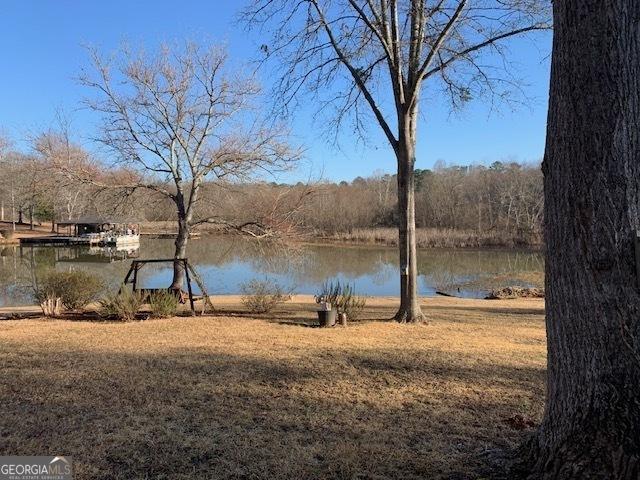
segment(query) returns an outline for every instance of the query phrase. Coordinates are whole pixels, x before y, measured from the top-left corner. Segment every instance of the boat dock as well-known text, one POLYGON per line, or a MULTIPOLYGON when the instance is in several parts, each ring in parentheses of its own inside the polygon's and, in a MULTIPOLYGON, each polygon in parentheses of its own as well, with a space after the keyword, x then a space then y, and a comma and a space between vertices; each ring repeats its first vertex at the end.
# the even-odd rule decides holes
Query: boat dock
POLYGON ((21 244, 41 245, 58 246, 88 245, 92 245, 88 237, 70 236, 46 236, 42 237, 30 237, 20 239, 21 244))
POLYGON ((111 246, 122 247, 139 245, 139 225, 134 222, 95 217, 86 217, 81 219, 58 222, 56 232, 50 235, 42 236, 26 237, 21 239, 21 244, 57 246, 72 246, 76 245, 99 246, 111 246), (67 230, 67 234, 61 233, 60 229, 67 230))
POLYGON ((33 237, 21 238, 20 244, 56 246, 72 246, 77 245, 98 246, 102 247, 109 246, 113 246, 122 247, 139 245, 139 235, 114 235, 106 237, 85 235, 83 236, 53 236, 33 237))

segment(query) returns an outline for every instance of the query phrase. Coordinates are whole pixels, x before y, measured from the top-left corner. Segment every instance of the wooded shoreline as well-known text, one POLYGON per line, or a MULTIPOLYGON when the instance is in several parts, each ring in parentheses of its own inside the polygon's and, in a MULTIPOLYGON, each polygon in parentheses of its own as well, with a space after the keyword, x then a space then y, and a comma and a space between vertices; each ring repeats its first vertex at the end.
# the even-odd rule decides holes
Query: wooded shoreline
MULTIPOLYGON (((536 234, 530 234, 518 236, 499 231, 487 232, 433 228, 416 228, 417 248, 460 248, 464 249, 483 248, 524 248, 528 250, 538 250, 542 248, 542 238, 536 234)), ((350 231, 329 233, 321 231, 302 233, 295 240, 301 243, 314 245, 323 244, 332 244, 362 246, 381 246, 396 247, 398 240, 397 229, 385 227, 355 228, 350 231)), ((171 237, 176 235, 175 225, 171 222, 142 222, 141 227, 141 235, 145 236, 162 237, 171 237)), ((227 232, 215 226, 205 225, 194 232, 196 236, 209 234, 214 235, 237 234, 227 232)))
MULTIPOLYGON (((542 239, 538 236, 516 237, 501 233, 450 230, 446 229, 435 229, 417 228, 416 233, 417 248, 458 248, 463 249, 486 248, 523 248, 537 250, 542 248, 542 239)), ((376 245, 394 247, 398 246, 397 230, 389 228, 372 228, 370 229, 360 229, 349 232, 343 232, 317 237, 319 241, 312 241, 309 243, 333 243, 351 245, 376 245)))
MULTIPOLYGON (((479 232, 471 230, 461 230, 430 228, 417 228, 416 232, 418 248, 487 249, 516 249, 539 250, 543 247, 541 236, 532 234, 517 236, 510 235, 504 232, 479 232)), ((396 229, 384 227, 354 229, 350 231, 329 233, 325 232, 316 232, 302 233, 293 240, 298 243, 314 245, 330 244, 334 245, 375 246, 396 247, 398 240, 396 229)), ((0 238, 0 245, 19 244, 21 238, 26 237, 55 235, 48 224, 36 225, 33 230, 29 230, 29 224, 17 224, 17 231, 9 238, 0 238)), ((159 238, 174 238, 177 234, 174 222, 157 221, 159 222, 142 222, 140 235, 148 237, 159 238)), ((205 225, 191 234, 192 239, 208 235, 238 235, 233 232, 228 232, 215 226, 205 225)), ((5 230, 11 227, 10 223, 5 223, 5 230)))

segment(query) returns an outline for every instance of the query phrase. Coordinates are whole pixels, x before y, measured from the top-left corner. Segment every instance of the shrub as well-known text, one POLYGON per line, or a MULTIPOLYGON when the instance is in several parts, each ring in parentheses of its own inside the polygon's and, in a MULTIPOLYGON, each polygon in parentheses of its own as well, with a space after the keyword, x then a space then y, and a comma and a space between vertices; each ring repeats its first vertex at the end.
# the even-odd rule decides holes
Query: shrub
POLYGON ((278 305, 286 302, 291 299, 291 293, 284 292, 280 285, 274 282, 267 280, 261 281, 257 280, 253 280, 241 285, 242 296, 241 300, 244 306, 252 313, 269 313, 278 305))
POLYGON ((165 290, 159 290, 150 294, 148 301, 151 312, 151 317, 156 318, 168 318, 176 315, 178 307, 178 299, 175 293, 165 290))
POLYGON ((41 304, 47 300, 60 299, 65 308, 72 310, 81 309, 91 302, 96 300, 101 292, 104 288, 104 282, 98 277, 90 273, 82 271, 69 271, 65 272, 55 271, 49 271, 40 278, 35 286, 35 297, 41 304))
POLYGON ((45 277, 34 286, 34 296, 41 307, 44 315, 47 316, 58 316, 61 312, 61 297, 60 293, 48 280, 49 273, 45 277))
POLYGON ((61 299, 58 297, 56 297, 52 294, 47 294, 39 298, 39 303, 43 313, 47 317, 56 317, 60 316, 62 309, 61 299))
POLYGON ((137 313, 144 301, 144 296, 140 291, 134 292, 128 289, 123 286, 119 292, 108 296, 100 301, 100 307, 99 311, 100 315, 106 318, 117 319, 123 321, 130 321, 135 320, 137 313))
POLYGON ((320 293, 316 297, 317 300, 322 299, 336 308, 339 313, 345 313, 350 320, 357 320, 366 304, 366 298, 356 295, 354 284, 342 283, 338 280, 332 280, 323 282, 320 293))
POLYGON ((11 229, 0 229, 0 238, 7 240, 11 240, 14 236, 14 231, 11 229))

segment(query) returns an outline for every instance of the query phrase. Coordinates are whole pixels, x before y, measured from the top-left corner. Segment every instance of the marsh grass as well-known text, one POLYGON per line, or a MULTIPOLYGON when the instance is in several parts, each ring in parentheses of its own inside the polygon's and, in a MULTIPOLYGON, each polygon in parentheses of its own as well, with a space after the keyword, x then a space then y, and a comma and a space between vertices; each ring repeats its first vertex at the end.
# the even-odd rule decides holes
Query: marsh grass
MULTIPOLYGON (((503 232, 487 231, 480 232, 472 230, 462 230, 427 228, 417 228, 416 233, 417 248, 466 248, 499 247, 540 246, 540 237, 528 235, 518 236, 509 235, 503 232)), ((341 242, 350 243, 373 244, 392 246, 398 246, 398 233, 396 228, 369 228, 367 229, 355 229, 350 232, 340 232, 327 236, 326 239, 341 242)))
MULTIPOLYGON (((128 323, 107 323, 29 320, 0 322, 1 452, 14 455, 61 452, 73 456, 75 479, 111 478, 205 479, 214 478, 286 479, 455 479, 500 478, 489 452, 516 446, 527 433, 509 426, 516 414, 537 421, 542 413, 545 369, 545 339, 542 300, 481 301, 440 298, 425 300, 424 309, 432 323, 428 326, 410 326, 387 322, 366 321, 343 328, 319 329, 230 316, 170 319, 128 323)), ((274 313, 283 321, 301 321, 314 315, 312 299, 294 299, 274 313)), ((369 320, 390 318, 397 307, 394 300, 375 298, 369 301, 362 317, 369 320)), ((237 296, 233 302, 214 301, 219 311, 241 308, 237 296)))
POLYGON ((15 237, 15 232, 10 228, 0 228, 0 240, 11 240, 15 237))

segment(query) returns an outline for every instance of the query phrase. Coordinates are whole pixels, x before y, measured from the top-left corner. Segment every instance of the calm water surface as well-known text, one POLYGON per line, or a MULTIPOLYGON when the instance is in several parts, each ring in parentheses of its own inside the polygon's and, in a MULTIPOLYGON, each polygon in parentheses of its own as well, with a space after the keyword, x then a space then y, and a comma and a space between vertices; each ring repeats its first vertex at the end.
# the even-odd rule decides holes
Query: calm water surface
MULTIPOLYGON (((399 294, 399 270, 397 252, 394 248, 349 246, 306 246, 294 251, 260 245, 233 237, 206 237, 190 241, 187 256, 203 278, 209 294, 229 294, 240 293, 242 284, 253 279, 271 279, 296 293, 315 294, 326 279, 336 278, 354 283, 359 294, 375 296, 399 294)), ((83 269, 101 276, 115 289, 122 282, 133 258, 171 258, 173 251, 173 240, 143 238, 139 250, 129 252, 104 249, 12 246, 0 249, 0 305, 20 305, 34 302, 29 289, 34 277, 51 268, 60 270, 83 269)), ((490 289, 508 285, 541 286, 543 279, 544 262, 541 253, 503 250, 488 250, 482 251, 429 249, 419 251, 419 290, 421 295, 432 296, 438 290, 465 297, 483 297, 490 289)), ((171 269, 168 265, 147 265, 140 272, 141 286, 151 288, 168 286, 171 278, 171 269)))

